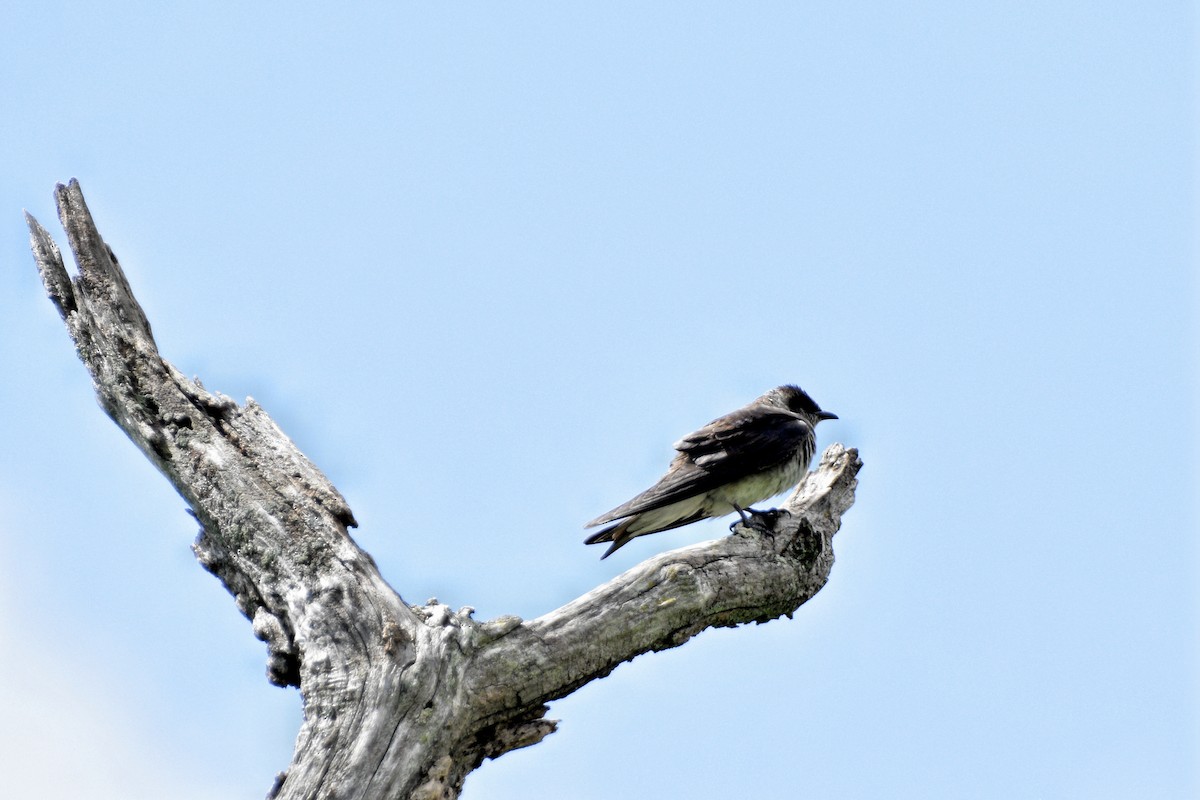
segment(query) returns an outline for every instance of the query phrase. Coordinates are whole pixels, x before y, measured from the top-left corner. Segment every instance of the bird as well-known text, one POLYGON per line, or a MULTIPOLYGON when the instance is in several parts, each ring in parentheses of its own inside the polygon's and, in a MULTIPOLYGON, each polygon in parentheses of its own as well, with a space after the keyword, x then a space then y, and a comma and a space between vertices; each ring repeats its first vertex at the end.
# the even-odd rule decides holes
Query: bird
POLYGON ((585 525, 586 529, 615 522, 586 538, 585 544, 611 543, 602 560, 636 537, 676 528, 707 518, 719 517, 736 511, 743 522, 752 522, 746 513, 759 514, 751 506, 795 486, 806 473, 816 450, 815 426, 821 421, 839 419, 835 414, 822 410, 806 392, 794 385, 782 385, 767 392, 745 406, 719 418, 674 443, 675 454, 665 475, 650 488, 585 525))

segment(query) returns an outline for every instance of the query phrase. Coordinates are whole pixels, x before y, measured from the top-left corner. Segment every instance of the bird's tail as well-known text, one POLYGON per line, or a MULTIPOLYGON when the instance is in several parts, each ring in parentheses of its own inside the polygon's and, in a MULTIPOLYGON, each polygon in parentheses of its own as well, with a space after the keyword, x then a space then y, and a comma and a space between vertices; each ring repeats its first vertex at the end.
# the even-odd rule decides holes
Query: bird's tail
POLYGON ((600 557, 603 560, 635 537, 627 533, 628 529, 637 517, 630 517, 614 525, 609 526, 589 536, 584 543, 589 545, 608 542, 612 543, 608 550, 600 557))

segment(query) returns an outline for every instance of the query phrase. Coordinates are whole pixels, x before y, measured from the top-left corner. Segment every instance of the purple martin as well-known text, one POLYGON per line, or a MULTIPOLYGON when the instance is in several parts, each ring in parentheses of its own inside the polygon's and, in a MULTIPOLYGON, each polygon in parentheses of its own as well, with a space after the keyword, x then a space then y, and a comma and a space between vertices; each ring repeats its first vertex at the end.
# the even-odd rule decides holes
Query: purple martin
POLYGON ((805 392, 795 385, 785 385, 771 390, 740 409, 719 418, 674 443, 676 453, 666 473, 656 484, 623 504, 589 522, 585 527, 615 523, 586 538, 585 544, 612 542, 602 560, 636 537, 680 527, 703 519, 723 516, 736 511, 745 523, 749 507, 795 486, 806 473, 816 450, 815 426, 822 420, 839 419, 835 414, 823 411, 805 392))

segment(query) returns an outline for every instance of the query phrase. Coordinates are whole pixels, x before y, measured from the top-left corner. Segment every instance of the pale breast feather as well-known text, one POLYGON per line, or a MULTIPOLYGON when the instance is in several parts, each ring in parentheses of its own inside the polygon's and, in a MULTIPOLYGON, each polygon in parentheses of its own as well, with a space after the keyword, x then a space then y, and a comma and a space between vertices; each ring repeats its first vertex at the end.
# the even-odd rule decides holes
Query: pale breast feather
POLYGON ((713 491, 714 498, 744 509, 781 493, 795 486, 804 475, 811 460, 811 448, 803 448, 795 453, 795 457, 784 465, 775 469, 753 474, 728 484, 713 491))

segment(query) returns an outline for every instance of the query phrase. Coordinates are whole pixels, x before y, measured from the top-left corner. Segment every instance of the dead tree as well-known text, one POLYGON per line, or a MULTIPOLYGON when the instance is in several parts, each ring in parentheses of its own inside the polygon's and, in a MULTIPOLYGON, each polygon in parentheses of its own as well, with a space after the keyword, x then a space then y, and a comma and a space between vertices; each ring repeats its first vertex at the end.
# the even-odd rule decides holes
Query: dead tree
POLYGON ((771 536, 739 526, 731 536, 655 556, 558 609, 530 621, 511 616, 476 622, 470 608, 409 604, 385 583, 374 562, 346 533, 356 523, 346 500, 256 403, 238 403, 185 377, 159 355, 148 320, 135 299, 116 257, 99 235, 77 182, 56 188, 56 204, 79 270, 72 279, 53 239, 28 215, 32 246, 43 282, 93 380, 102 407, 178 490, 201 526, 193 549, 202 566, 221 580, 268 649, 268 678, 274 685, 299 687, 305 711, 291 763, 277 778, 269 796, 280 798, 455 798, 468 774, 486 759, 536 743, 555 730, 556 721, 544 719, 548 704, 643 653, 677 647, 706 628, 764 622, 791 614, 825 585, 833 562, 832 539, 853 499, 860 462, 856 451, 834 444, 787 502, 771 536))

